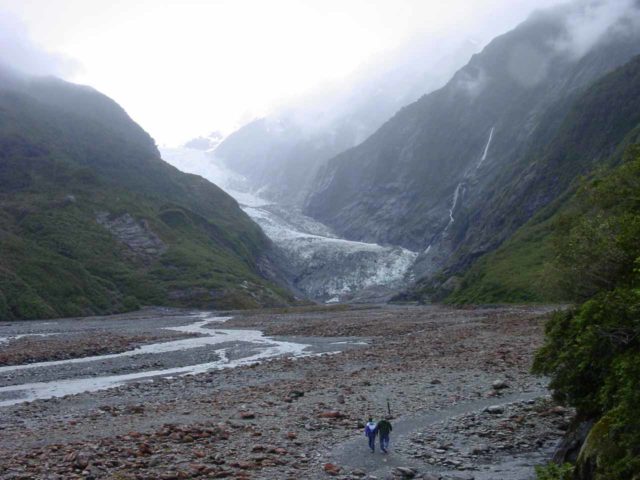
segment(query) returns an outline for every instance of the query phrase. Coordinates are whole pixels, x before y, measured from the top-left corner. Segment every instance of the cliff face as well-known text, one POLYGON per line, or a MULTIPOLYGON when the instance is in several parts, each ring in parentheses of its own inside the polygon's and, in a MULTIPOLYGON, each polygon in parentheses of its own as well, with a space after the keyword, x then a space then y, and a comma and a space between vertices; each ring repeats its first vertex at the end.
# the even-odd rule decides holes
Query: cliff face
POLYGON ((131 309, 142 303, 206 307, 260 306, 287 303, 289 295, 265 277, 262 272, 276 272, 270 262, 271 243, 230 196, 202 178, 181 173, 162 160, 151 137, 114 102, 91 88, 70 84, 54 78, 31 78, 5 71, 0 76, 0 319, 13 319, 98 314, 131 309))
POLYGON ((575 12, 569 7, 566 11, 538 14, 507 34, 497 38, 455 75, 445 87, 404 108, 362 144, 335 157, 319 173, 306 204, 305 213, 329 225, 347 238, 402 246, 421 253, 415 268, 418 276, 431 275, 444 267, 460 271, 481 255, 497 247, 537 211, 558 196, 576 176, 608 154, 615 141, 608 140, 589 146, 589 158, 563 165, 564 154, 552 144, 573 103, 590 85, 640 52, 640 34, 634 24, 617 26, 606 33, 585 53, 571 50, 571 19, 575 12))

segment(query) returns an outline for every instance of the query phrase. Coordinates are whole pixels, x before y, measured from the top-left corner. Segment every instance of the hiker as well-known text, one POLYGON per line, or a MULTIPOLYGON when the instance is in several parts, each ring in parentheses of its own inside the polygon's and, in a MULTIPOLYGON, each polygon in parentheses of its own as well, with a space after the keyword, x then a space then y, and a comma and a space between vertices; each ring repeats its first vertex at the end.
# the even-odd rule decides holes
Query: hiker
POLYGON ((377 424, 372 420, 374 419, 370 417, 365 427, 365 434, 368 438, 369 443, 369 447, 373 454, 375 451, 375 440, 377 432, 377 424))
POLYGON ((389 445, 390 437, 390 433, 392 430, 392 426, 387 417, 379 422, 376 427, 378 433, 380 438, 380 448, 384 453, 388 453, 387 449, 389 445))

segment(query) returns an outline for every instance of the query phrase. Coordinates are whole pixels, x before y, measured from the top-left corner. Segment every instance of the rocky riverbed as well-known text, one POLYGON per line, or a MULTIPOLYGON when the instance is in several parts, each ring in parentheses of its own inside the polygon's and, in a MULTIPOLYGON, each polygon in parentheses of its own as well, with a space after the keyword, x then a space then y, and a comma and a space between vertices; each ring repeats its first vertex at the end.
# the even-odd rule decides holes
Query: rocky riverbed
POLYGON ((246 479, 394 478, 533 479, 533 464, 545 462, 573 414, 550 403, 544 381, 528 374, 533 352, 541 342, 543 321, 551 307, 453 309, 444 307, 385 306, 381 307, 298 309, 276 312, 187 312, 153 308, 135 314, 98 318, 0 324, 0 353, 4 352, 5 365, 0 371, 0 479, 67 479, 71 478, 150 479, 227 478, 246 479), (369 415, 379 418, 391 411, 393 428, 390 454, 370 453, 362 432, 363 422, 369 415), (67 338, 101 346, 100 350, 78 348, 79 360, 58 351, 67 338), (37 355, 20 356, 15 346, 26 338, 37 339, 37 355), (24 369, 16 364, 25 357, 24 369))

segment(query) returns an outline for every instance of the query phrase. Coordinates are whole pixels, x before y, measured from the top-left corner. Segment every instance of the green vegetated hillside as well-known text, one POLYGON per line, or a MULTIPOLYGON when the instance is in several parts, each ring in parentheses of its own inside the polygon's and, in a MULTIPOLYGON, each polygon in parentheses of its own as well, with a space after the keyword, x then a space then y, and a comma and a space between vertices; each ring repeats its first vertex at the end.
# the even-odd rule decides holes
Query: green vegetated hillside
POLYGON ((540 478, 571 478, 577 480, 640 480, 640 241, 640 144, 629 148, 623 164, 607 172, 601 172, 581 187, 574 198, 574 211, 563 218, 556 243, 559 277, 575 298, 584 302, 571 310, 556 313, 546 326, 546 342, 535 358, 534 372, 549 376, 556 399, 577 409, 577 422, 594 422, 576 458, 557 458, 561 461, 572 460, 573 464, 562 468, 552 467, 540 473, 540 478), (558 473, 563 470, 567 472, 563 477, 558 473))
POLYGON ((152 139, 116 103, 91 88, 73 85, 54 78, 27 78, 3 70, 0 77, 0 319, 23 319, 108 313, 132 309, 141 304, 150 304, 218 308, 283 305, 292 299, 288 293, 266 277, 277 279, 277 271, 270 259, 271 243, 228 194, 200 177, 184 174, 162 161, 152 139))
MULTIPOLYGON (((562 288, 556 265, 558 233, 563 222, 576 208, 576 198, 573 193, 580 184, 580 174, 601 175, 601 170, 618 165, 627 146, 640 141, 640 57, 636 57, 629 63, 608 75, 594 85, 575 101, 553 141, 533 162, 538 163, 543 176, 550 184, 560 176, 568 176, 574 179, 566 193, 536 215, 497 250, 480 258, 463 277, 460 287, 447 297, 447 301, 455 303, 519 302, 536 302, 572 300, 573 294, 562 288)), ((537 191, 530 194, 541 194, 537 191)))

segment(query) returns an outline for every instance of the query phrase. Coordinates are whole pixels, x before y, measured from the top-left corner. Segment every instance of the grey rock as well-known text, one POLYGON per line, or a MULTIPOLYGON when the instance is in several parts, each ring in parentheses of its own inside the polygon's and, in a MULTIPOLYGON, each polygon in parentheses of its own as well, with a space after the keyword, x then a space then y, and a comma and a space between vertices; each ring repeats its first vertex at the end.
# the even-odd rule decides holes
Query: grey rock
POLYGON ((506 381, 502 380, 497 380, 493 382, 492 387, 495 390, 501 390, 509 388, 509 386, 506 381))
POLYGON ((494 406, 489 406, 484 409, 484 411, 490 414, 500 414, 504 413, 504 407, 500 405, 492 405, 494 406))

